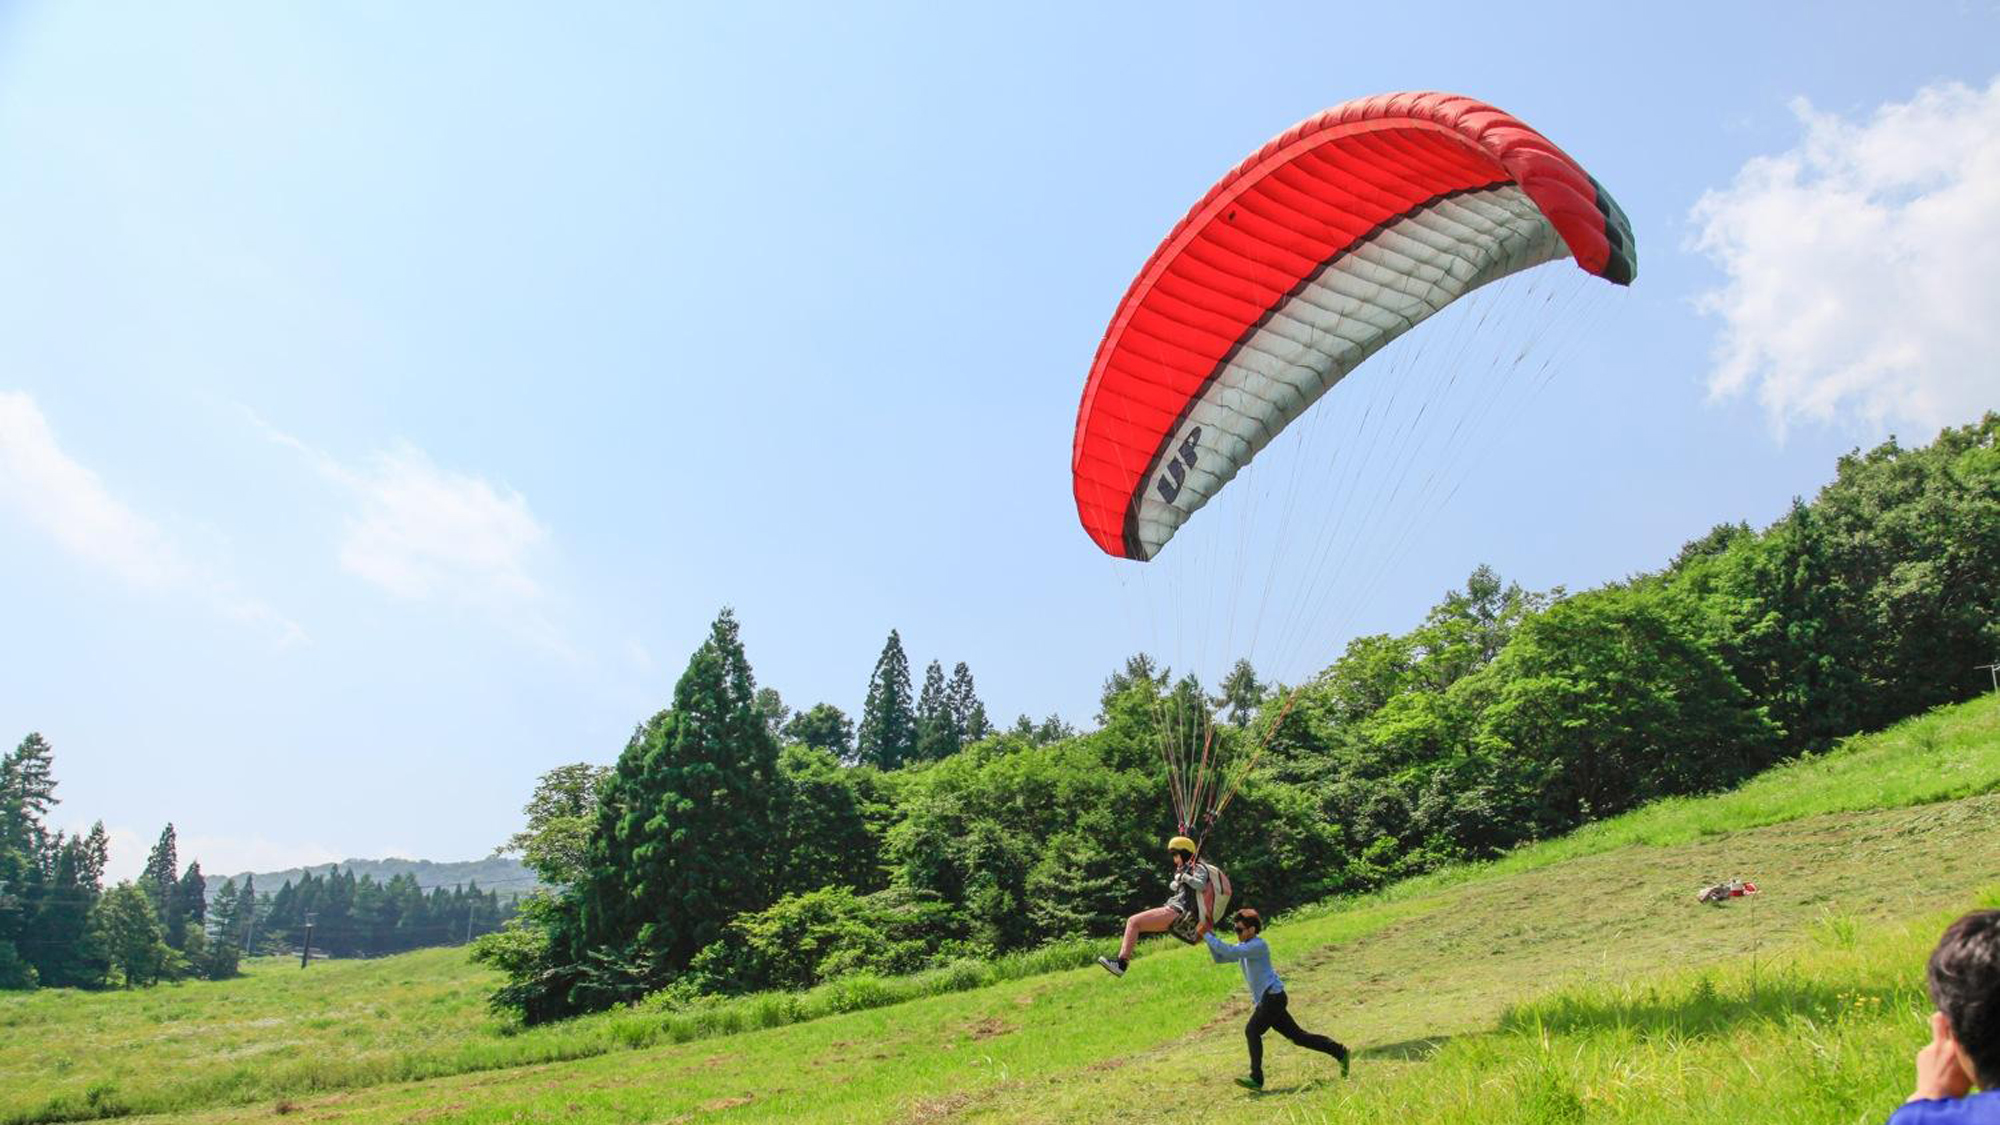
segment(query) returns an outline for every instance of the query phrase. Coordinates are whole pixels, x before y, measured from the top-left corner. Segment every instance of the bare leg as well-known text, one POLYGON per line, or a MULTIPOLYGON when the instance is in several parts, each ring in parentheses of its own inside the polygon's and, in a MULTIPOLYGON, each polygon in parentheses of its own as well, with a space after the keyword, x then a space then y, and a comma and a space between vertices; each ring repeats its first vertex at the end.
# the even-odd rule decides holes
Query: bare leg
POLYGON ((1165 933, 1180 915, 1170 907, 1163 906, 1132 915, 1127 920, 1124 936, 1119 955, 1120 960, 1130 960, 1139 937, 1143 933, 1165 933))

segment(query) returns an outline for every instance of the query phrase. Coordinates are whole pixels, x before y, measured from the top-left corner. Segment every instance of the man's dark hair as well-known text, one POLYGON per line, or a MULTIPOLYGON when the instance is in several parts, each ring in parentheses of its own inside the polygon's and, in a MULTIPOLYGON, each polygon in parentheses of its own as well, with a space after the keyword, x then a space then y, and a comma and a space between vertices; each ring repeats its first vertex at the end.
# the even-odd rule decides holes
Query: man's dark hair
POLYGON ((1981 1088, 2000 1088, 2000 910, 1969 912, 1948 927, 1928 961, 1927 972, 1930 995, 1937 1009, 1946 1015, 1955 1037, 1972 1061, 1981 1088))
POLYGON ((1260 933, 1263 926, 1262 919, 1253 908, 1245 908, 1237 912, 1236 919, 1238 924, 1247 923, 1252 926, 1260 933))

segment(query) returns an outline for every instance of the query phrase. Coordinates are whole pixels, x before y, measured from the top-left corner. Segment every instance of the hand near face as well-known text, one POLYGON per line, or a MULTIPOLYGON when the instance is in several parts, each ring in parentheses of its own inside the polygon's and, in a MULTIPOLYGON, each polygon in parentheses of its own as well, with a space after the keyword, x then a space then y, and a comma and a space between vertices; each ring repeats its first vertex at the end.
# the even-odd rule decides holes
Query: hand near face
POLYGON ((1931 1018, 1933 1040, 1916 1055, 1916 1086, 1910 1100, 1958 1098, 1966 1096, 1974 1084, 1964 1065, 1947 1017, 1941 1012, 1934 1012, 1931 1018))

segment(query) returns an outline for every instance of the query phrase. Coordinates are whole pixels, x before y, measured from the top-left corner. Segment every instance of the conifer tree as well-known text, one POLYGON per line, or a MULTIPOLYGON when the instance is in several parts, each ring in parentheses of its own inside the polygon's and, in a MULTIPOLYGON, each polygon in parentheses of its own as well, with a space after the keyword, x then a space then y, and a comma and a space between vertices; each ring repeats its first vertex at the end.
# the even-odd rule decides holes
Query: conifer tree
POLYGON ((174 825, 168 823, 150 853, 138 884, 153 906, 156 921, 164 915, 166 905, 175 900, 178 881, 177 843, 174 825))
POLYGON ((175 827, 169 822, 150 854, 139 885, 153 905, 155 917, 170 949, 179 950, 185 946, 187 917, 178 874, 175 827))
POLYGON ((585 878, 574 894, 577 929, 552 935, 578 968, 578 982, 560 1004, 573 1010, 603 1007, 647 992, 684 967, 698 950, 719 938, 729 917, 767 906, 783 817, 777 747, 756 701, 754 681, 732 612, 724 609, 674 689, 673 705, 640 728, 602 788, 585 878))
POLYGON ((946 693, 951 713, 961 745, 975 742, 993 733, 983 703, 979 700, 968 665, 963 661, 955 665, 946 693))
POLYGON ((927 667, 923 686, 919 695, 916 714, 917 742, 914 757, 919 760, 939 760, 959 750, 960 736, 950 704, 941 663, 933 660, 927 667))
POLYGON ((236 928, 232 938, 246 953, 253 952, 255 948, 254 936, 265 904, 261 903, 255 888, 254 875, 246 874, 239 896, 237 917, 234 922, 236 928))
POLYGON ((897 768, 910 758, 915 750, 916 732, 912 707, 909 665, 897 632, 892 629, 872 674, 857 735, 856 757, 859 761, 885 770, 897 768))
POLYGON ((179 910, 182 916, 183 924, 205 930, 206 912, 206 896, 205 883, 198 860, 190 863, 179 883, 177 894, 179 910))
POLYGON ((50 745, 37 733, 31 733, 11 752, 0 758, 0 988, 32 987, 37 981, 30 954, 38 947, 27 942, 29 928, 44 907, 49 871, 53 864, 44 822, 47 809, 54 803, 50 745))
POLYGON ((52 775, 52 748, 40 733, 29 733, 14 751, 0 758, 0 848, 18 848, 27 854, 39 857, 46 844, 44 827, 47 811, 56 801, 53 795, 55 784, 52 775))
POLYGON ((108 835, 101 820, 94 823, 90 832, 83 842, 79 856, 78 879, 89 886, 101 889, 103 877, 109 854, 108 835))
POLYGON ((216 944, 232 944, 240 923, 239 891, 234 879, 230 877, 218 890, 206 913, 206 922, 212 941, 216 944))

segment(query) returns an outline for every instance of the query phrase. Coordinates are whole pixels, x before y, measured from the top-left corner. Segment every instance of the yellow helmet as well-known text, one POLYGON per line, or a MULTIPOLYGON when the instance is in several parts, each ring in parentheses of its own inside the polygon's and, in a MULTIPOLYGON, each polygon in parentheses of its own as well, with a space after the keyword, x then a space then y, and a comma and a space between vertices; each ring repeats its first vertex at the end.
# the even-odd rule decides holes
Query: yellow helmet
POLYGON ((1177 835, 1168 841, 1167 846, 1168 851, 1182 850, 1194 855, 1198 850, 1196 843, 1191 839, 1182 835, 1177 835))

